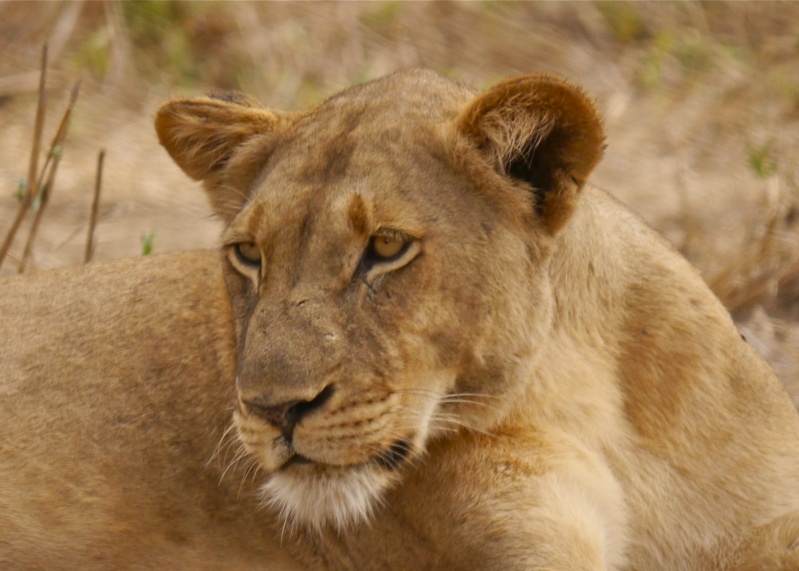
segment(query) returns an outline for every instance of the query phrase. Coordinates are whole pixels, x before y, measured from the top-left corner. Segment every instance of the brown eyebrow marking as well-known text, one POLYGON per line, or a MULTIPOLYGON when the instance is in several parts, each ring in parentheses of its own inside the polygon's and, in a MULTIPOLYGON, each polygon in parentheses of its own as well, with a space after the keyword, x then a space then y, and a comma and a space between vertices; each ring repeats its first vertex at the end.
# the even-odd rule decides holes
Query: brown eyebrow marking
POLYGON ((253 205, 252 212, 247 222, 247 226, 252 235, 256 236, 260 227, 264 224, 266 216, 266 206, 262 203, 257 203, 253 205))
POLYGON ((351 227, 356 232, 361 235, 367 234, 368 222, 368 214, 366 206, 363 199, 360 194, 354 193, 351 198, 348 210, 348 215, 351 227))

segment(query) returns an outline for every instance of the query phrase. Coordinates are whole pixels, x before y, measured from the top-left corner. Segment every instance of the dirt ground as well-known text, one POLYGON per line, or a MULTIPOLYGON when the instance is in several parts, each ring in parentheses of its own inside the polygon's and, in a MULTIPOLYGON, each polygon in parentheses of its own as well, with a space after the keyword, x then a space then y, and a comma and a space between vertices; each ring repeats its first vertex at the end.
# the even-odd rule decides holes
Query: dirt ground
MULTIPOLYGON (((146 235, 154 253, 215 246, 220 227, 211 215, 199 185, 188 180, 159 147, 151 124, 155 108, 167 97, 230 89, 242 90, 277 108, 303 108, 344 87, 402 68, 424 66, 483 87, 511 75, 537 71, 560 74, 588 89, 605 118, 609 148, 591 181, 620 198, 660 231, 696 265, 733 314, 747 338, 766 356, 799 402, 799 92, 799 3, 758 2, 592 2, 348 3, 152 2, 0 2, 0 238, 4 237, 20 204, 16 195, 27 174, 36 106, 36 90, 42 43, 48 43, 47 111, 41 165, 75 81, 82 81, 52 194, 27 271, 82 263, 98 151, 106 152, 95 260, 141 255, 146 235)), ((28 232, 29 214, 0 273, 15 273, 28 232)))

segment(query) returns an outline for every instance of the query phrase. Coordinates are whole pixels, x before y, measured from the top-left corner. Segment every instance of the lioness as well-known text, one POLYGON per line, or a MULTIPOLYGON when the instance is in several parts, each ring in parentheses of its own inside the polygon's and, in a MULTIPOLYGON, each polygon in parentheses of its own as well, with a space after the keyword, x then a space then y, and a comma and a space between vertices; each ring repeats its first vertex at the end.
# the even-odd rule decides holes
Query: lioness
POLYGON ((558 79, 536 74, 509 80, 482 94, 429 72, 414 70, 353 88, 304 113, 267 110, 248 98, 172 100, 160 109, 155 122, 161 143, 189 176, 203 180, 216 211, 224 220, 222 271, 233 315, 203 254, 98 267, 81 290, 82 273, 64 272, 52 278, 70 298, 57 302, 45 277, 6 283, 3 312, 3 452, 0 469, 0 532, 6 566, 139 567, 291 567, 287 552, 305 567, 339 569, 796 569, 799 558, 799 417, 771 371, 739 336, 728 315, 690 266, 643 223, 602 192, 583 185, 603 152, 603 129, 590 101, 580 90, 558 79), (241 447, 255 464, 234 462, 218 488, 226 449, 241 447), (234 442, 221 437, 232 405, 234 442))
POLYGON ((245 98, 176 100, 162 106, 155 121, 160 141, 181 168, 203 184, 227 228, 223 234, 224 270, 235 318, 238 353, 235 423, 240 441, 267 474, 263 494, 292 523, 319 531, 354 529, 355 539, 382 498, 389 507, 403 502, 388 491, 401 479, 430 486, 426 517, 409 518, 464 565, 482 561, 504 568, 613 569, 686 568, 718 541, 780 517, 795 525, 799 520, 799 417, 776 378, 738 334, 727 313, 681 256, 623 208, 598 190, 580 191, 604 150, 602 123, 586 95, 559 79, 538 75, 513 78, 482 94, 428 72, 409 72, 353 88, 302 114, 271 111, 245 98))

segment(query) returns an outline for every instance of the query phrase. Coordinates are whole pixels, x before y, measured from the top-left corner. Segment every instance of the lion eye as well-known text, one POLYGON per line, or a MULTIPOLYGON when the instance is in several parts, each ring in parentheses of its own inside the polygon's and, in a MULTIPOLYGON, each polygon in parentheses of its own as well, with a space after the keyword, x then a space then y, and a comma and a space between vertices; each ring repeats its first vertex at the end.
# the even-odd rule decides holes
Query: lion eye
POLYGON ((245 265, 253 267, 260 267, 261 263, 261 252, 257 244, 253 242, 242 242, 236 244, 234 247, 237 258, 245 265))
POLYGON ((421 249, 419 240, 403 232, 384 228, 372 236, 369 240, 358 267, 360 272, 368 272, 374 267, 379 267, 379 271, 384 272, 392 271, 401 268, 414 259, 421 249))
POLYGON ((393 258, 400 254, 406 246, 408 242, 397 237, 385 236, 376 236, 372 238, 370 246, 372 252, 376 258, 386 260, 393 258))

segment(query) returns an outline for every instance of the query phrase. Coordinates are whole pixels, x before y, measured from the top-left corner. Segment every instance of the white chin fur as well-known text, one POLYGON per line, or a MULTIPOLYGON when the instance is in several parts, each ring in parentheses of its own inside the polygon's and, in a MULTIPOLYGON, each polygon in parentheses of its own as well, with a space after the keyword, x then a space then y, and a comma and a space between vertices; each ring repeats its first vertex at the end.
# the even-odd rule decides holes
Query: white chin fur
POLYGON ((340 530, 345 530, 348 526, 368 519, 376 505, 381 501, 383 492, 392 484, 392 474, 373 466, 362 465, 348 468, 332 468, 321 474, 315 471, 291 470, 292 473, 280 472, 274 473, 261 489, 267 502, 280 510, 281 514, 288 522, 319 529, 329 524, 340 530))

